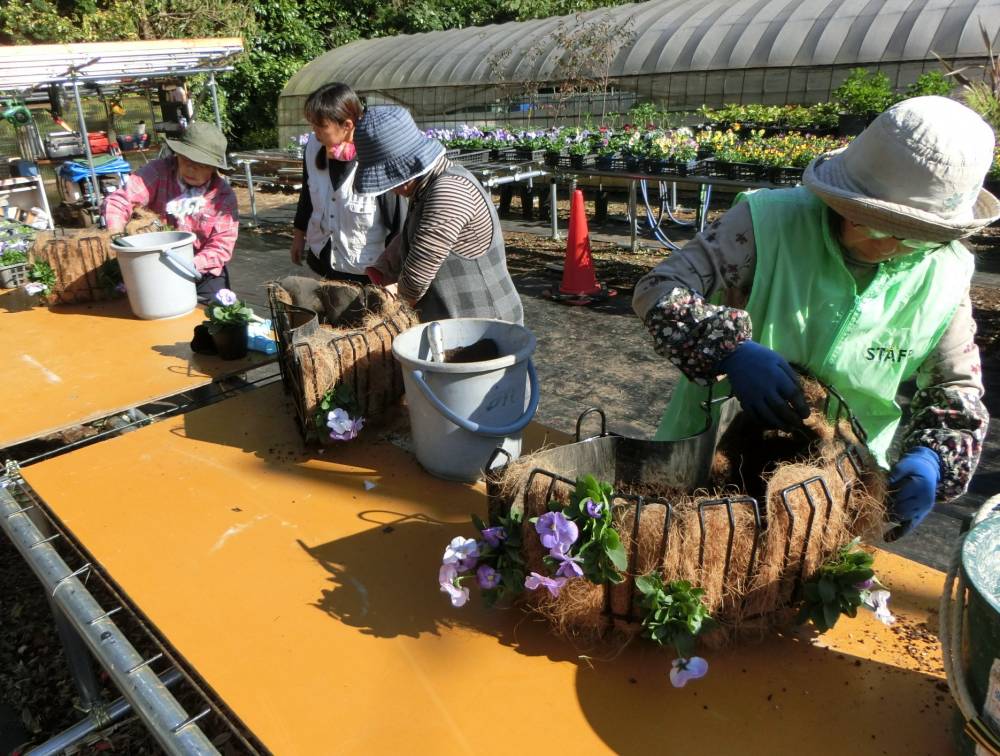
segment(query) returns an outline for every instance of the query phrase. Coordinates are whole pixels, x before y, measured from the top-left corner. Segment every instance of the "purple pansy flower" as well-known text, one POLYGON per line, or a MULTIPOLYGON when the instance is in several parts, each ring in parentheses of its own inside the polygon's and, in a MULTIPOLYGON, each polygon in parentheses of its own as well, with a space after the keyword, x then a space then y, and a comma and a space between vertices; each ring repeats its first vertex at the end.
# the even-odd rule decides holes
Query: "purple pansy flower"
POLYGON ((461 607, 466 603, 469 597, 469 589, 460 586, 455 583, 458 576, 455 565, 451 564, 442 564, 439 570, 439 584, 441 591, 449 595, 451 602, 454 607, 461 607))
POLYGON ((873 577, 861 582, 856 583, 854 587, 861 591, 865 591, 870 590, 876 585, 876 579, 873 577))
POLYGON ((558 551, 552 550, 549 554, 560 563, 556 573, 557 577, 572 578, 582 577, 584 573, 581 565, 581 561, 579 557, 574 557, 558 551))
POLYGON ((479 555, 478 550, 478 544, 475 540, 457 536, 446 547, 442 561, 446 565, 454 565, 458 570, 471 569, 471 567, 464 566, 471 562, 471 566, 475 566, 475 562, 479 555))
POLYGON ((330 436, 332 440, 341 441, 347 441, 354 440, 364 425, 364 418, 361 417, 352 419, 344 409, 340 408, 336 408, 329 412, 327 418, 327 425, 331 432, 330 436))
POLYGON ((701 657, 696 656, 687 659, 679 657, 673 660, 669 674, 672 685, 679 688, 684 686, 688 681, 700 678, 707 674, 708 668, 708 664, 706 660, 701 657))
POLYGON ((501 542, 507 538, 507 532, 502 526, 494 526, 493 527, 489 527, 481 531, 484 539, 489 546, 495 548, 499 547, 501 542))
POLYGON ((477 570, 477 577, 478 583, 481 588, 486 590, 493 589, 499 586, 500 582, 500 574, 493 567, 483 564, 477 570))
POLYGON ((597 519, 603 517, 605 506, 603 502, 596 502, 591 498, 589 497, 584 500, 586 514, 592 518, 597 519))
POLYGON ((230 306, 235 304, 239 301, 237 295, 232 290, 224 288, 218 291, 215 296, 216 301, 223 306, 230 306))
POLYGON ((524 587, 529 590, 536 590, 544 586, 553 597, 557 597, 561 589, 566 582, 566 578, 562 577, 551 578, 541 575, 536 572, 532 572, 525 578, 524 587))
POLYGON ((895 618, 888 608, 888 602, 891 595, 889 591, 883 589, 879 590, 870 591, 867 596, 862 596, 863 604, 873 610, 877 619, 884 624, 889 625, 895 623, 895 618))
POLYGON ((577 540, 579 533, 578 527, 561 512, 549 512, 539 517, 535 524, 536 530, 543 546, 551 551, 555 550, 564 553, 568 552, 570 546, 577 540))

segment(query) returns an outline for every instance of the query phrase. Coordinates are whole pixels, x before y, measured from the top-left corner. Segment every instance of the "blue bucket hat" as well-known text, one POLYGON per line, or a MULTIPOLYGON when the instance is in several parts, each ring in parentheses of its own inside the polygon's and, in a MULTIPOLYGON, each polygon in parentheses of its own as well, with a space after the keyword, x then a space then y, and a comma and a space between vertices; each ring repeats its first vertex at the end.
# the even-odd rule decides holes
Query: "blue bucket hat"
POLYGON ((356 126, 353 139, 356 150, 357 168, 354 180, 354 188, 357 193, 369 195, 384 193, 425 173, 445 151, 445 147, 438 141, 428 137, 417 127, 408 111, 400 106, 376 106, 368 109, 356 126))

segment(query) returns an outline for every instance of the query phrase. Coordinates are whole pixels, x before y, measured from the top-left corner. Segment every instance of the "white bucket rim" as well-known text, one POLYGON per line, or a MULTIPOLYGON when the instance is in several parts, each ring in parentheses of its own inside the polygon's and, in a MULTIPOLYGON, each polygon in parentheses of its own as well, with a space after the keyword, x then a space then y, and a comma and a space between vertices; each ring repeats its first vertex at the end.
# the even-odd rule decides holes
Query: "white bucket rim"
POLYGON ((482 373, 505 368, 524 362, 532 357, 537 345, 536 337, 531 330, 522 325, 494 318, 454 318, 417 324, 397 335, 393 340, 392 351, 396 360, 410 367, 436 373, 482 373), (457 322, 498 323, 503 325, 520 329, 527 335, 527 342, 514 353, 490 360, 460 363, 443 363, 400 354, 397 345, 401 338, 411 333, 419 334, 410 338, 418 338, 430 324, 430 322, 451 323, 457 322))
POLYGON ((117 239, 113 239, 110 246, 118 253, 137 253, 160 252, 165 249, 171 249, 189 244, 193 245, 196 240, 195 233, 183 231, 162 231, 138 234, 121 237, 127 240, 139 240, 145 237, 162 234, 174 234, 179 237, 171 242, 148 247, 132 244, 127 246, 118 244, 117 239))

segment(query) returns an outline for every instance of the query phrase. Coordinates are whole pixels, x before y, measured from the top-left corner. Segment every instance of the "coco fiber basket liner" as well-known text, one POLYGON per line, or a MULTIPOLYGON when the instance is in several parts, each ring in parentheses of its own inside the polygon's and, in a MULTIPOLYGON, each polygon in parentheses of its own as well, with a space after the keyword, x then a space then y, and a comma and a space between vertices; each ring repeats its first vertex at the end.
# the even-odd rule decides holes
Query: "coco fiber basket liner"
POLYGON ((394 337, 418 322, 416 314, 400 300, 379 287, 336 281, 315 282, 309 293, 311 309, 298 305, 292 293, 277 281, 269 285, 268 296, 279 347, 279 361, 284 385, 294 398, 301 431, 306 439, 326 441, 325 434, 317 433, 314 418, 325 393, 339 386, 346 387, 354 398, 358 413, 370 421, 396 405, 403 392, 402 374, 390 351, 394 337))
MULTIPOLYGON (((74 304, 111 299, 123 296, 121 292, 115 290, 102 275, 102 268, 117 257, 110 245, 112 233, 96 229, 61 229, 57 231, 45 231, 37 233, 31 256, 33 262, 39 261, 48 263, 54 271, 56 283, 48 298, 50 304, 74 304)), ((161 226, 156 215, 144 210, 136 212, 126 226, 125 233, 130 235, 160 230, 161 226)))
POLYGON ((613 484, 612 519, 629 559, 624 581, 616 585, 597 585, 581 578, 567 581, 556 598, 542 589, 525 594, 527 603, 550 621, 558 633, 591 641, 613 629, 630 636, 639 632, 641 618, 635 608, 635 578, 658 570, 665 581, 686 580, 705 591, 703 599, 717 627, 699 638, 710 647, 761 635, 794 619, 792 603, 800 583, 853 538, 875 530, 883 520, 884 477, 865 449, 862 431, 839 402, 814 382, 804 387, 812 410, 804 432, 791 434, 754 427, 730 399, 729 419, 700 437, 677 442, 639 441, 605 433, 578 443, 542 451, 509 464, 489 480, 491 518, 508 515, 512 509, 523 512, 522 540, 527 572, 546 573, 545 551, 529 520, 545 513, 550 500, 567 505, 577 477, 589 474, 613 484), (828 421, 831 406, 841 408, 835 421, 828 421))

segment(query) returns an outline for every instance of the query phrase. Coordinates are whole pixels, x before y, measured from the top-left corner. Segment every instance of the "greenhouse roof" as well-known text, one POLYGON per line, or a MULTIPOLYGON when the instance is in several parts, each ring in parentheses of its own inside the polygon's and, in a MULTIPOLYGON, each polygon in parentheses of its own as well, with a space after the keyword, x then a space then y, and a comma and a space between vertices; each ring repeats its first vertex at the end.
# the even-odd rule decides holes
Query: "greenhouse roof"
MULTIPOLYGON (((290 79, 283 92, 284 96, 306 95, 330 80, 344 81, 364 92, 447 86, 484 85, 501 80, 509 82, 548 81, 562 78, 558 72, 566 51, 557 40, 559 29, 577 29, 588 24, 625 25, 635 36, 616 53, 608 72, 611 77, 772 67, 880 64, 933 59, 934 52, 949 60, 985 57, 979 21, 993 27, 1000 18, 1000 0, 703 0, 658 0, 604 9, 573 16, 358 41, 332 50, 311 62, 290 79)), ((994 40, 1000 39, 1000 27, 990 29, 994 40)))
POLYGON ((118 42, 14 46, 0 47, 0 91, 19 91, 57 83, 82 82, 129 82, 182 76, 230 69, 232 57, 244 51, 242 40, 238 38, 214 38, 206 39, 150 40, 118 42))

